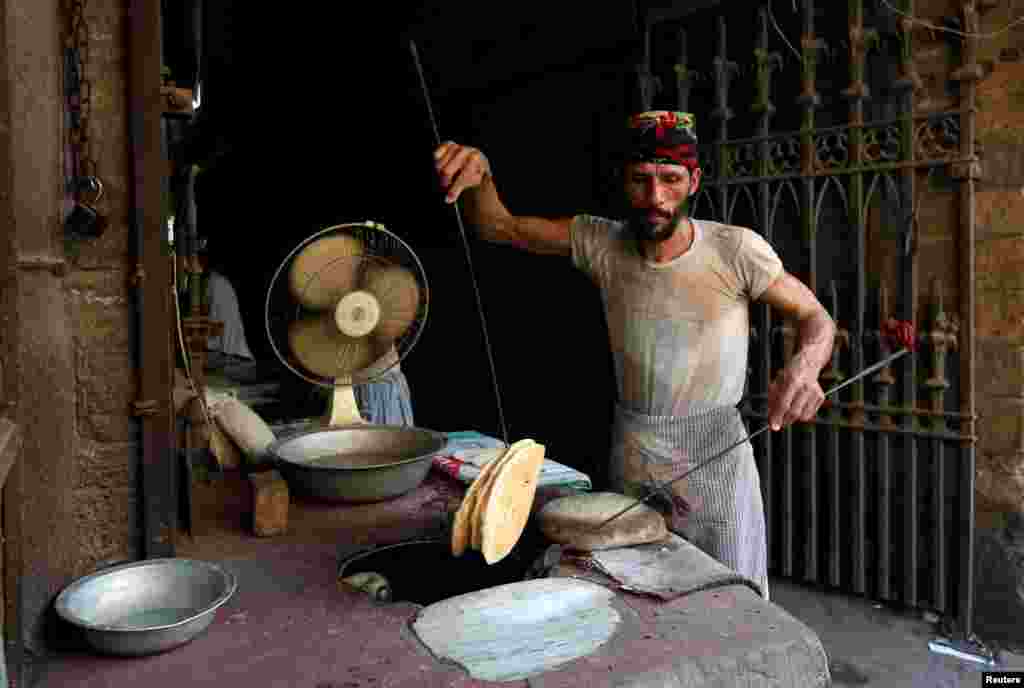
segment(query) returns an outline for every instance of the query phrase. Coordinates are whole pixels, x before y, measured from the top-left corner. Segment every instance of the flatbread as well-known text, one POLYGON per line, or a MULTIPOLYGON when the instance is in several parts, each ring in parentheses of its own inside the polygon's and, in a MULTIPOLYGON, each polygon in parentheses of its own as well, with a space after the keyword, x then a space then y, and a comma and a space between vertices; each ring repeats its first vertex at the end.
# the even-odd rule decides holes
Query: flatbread
POLYGON ((344 335, 339 331, 332 313, 322 316, 302 318, 291 323, 288 335, 290 349, 302 367, 312 374, 325 378, 344 378, 371 365, 378 356, 373 343, 368 337, 355 338, 344 335))
POLYGON ((531 443, 500 468, 482 515, 482 544, 481 551, 487 564, 494 564, 508 555, 517 543, 529 519, 545 454, 545 446, 535 443, 531 443))
POLYGON ((461 556, 472 543, 472 514, 481 486, 500 461, 511 449, 510 447, 504 454, 487 463, 482 469, 480 474, 468 488, 456 513, 453 525, 452 536, 452 552, 454 556, 461 556))
POLYGON ((610 517, 636 502, 634 498, 611 492, 596 492, 562 497, 549 502, 538 512, 537 519, 540 530, 551 541, 580 551, 596 551, 658 541, 669 535, 664 516, 646 504, 640 504, 594 533, 594 528, 610 517))
POLYGON ((290 290, 294 299, 308 309, 323 310, 332 307, 346 294, 356 288, 361 260, 355 257, 363 255, 365 250, 361 241, 356 237, 345 235, 335 235, 322 238, 313 242, 300 252, 292 262, 288 277, 290 290))
POLYGON ((471 515, 471 541, 473 549, 482 550, 482 517, 490 498, 496 477, 503 471, 505 467, 516 455, 535 442, 527 439, 514 443, 504 455, 488 464, 488 466, 494 465, 494 469, 488 473, 486 482, 481 485, 481 489, 479 493, 471 515))
POLYGON ((467 548, 474 547, 474 531, 478 529, 478 512, 477 507, 481 502, 481 491, 491 478, 502 462, 522 447, 527 440, 514 443, 499 455, 482 466, 481 472, 469 487, 455 516, 452 532, 452 551, 454 556, 461 556, 467 548))

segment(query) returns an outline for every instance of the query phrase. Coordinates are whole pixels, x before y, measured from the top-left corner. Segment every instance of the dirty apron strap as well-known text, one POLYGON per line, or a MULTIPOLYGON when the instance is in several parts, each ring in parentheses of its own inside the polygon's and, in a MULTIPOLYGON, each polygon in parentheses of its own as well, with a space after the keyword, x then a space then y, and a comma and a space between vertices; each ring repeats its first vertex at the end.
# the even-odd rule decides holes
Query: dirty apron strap
MULTIPOLYGON (((765 523, 759 477, 751 445, 744 442, 723 458, 699 470, 670 488, 689 502, 693 509, 686 521, 686 529, 672 528, 716 559, 759 586, 767 599, 767 560, 765 523)), ((714 407, 683 417, 640 414, 619 405, 616 414, 610 475, 614 490, 638 497, 645 496, 652 481, 662 483, 679 475, 745 437, 748 433, 738 410, 733 407, 714 407)))

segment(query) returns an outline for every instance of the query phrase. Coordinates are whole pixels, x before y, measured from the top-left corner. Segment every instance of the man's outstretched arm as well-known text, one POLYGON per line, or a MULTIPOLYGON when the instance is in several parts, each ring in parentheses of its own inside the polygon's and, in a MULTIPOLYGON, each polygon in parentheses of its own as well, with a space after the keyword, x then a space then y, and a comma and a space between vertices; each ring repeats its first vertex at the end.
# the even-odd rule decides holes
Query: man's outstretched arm
POLYGON ((799 329, 798 347, 794 356, 769 386, 769 423, 776 430, 798 421, 811 421, 824 401, 824 394, 818 381, 821 370, 831 358, 836 328, 830 315, 807 286, 789 273, 783 273, 762 295, 759 300, 771 305, 785 316, 797 322, 799 329))
POLYGON ((499 197, 487 158, 477 149, 449 142, 441 145, 435 151, 435 164, 447 202, 453 203, 462 195, 467 219, 476 229, 481 239, 494 243, 510 245, 538 254, 571 255, 570 228, 572 218, 552 219, 512 215, 499 197))

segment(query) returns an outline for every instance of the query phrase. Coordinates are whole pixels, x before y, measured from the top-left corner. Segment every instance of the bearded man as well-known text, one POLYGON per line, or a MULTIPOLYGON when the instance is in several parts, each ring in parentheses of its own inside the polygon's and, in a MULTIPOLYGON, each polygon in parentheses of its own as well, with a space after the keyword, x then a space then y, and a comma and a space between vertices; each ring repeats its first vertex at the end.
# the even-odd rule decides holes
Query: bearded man
MULTIPOLYGON (((466 215, 481 239, 537 253, 568 256, 600 288, 614 357, 618 396, 609 472, 614 490, 640 497, 653 485, 673 478, 748 434, 737 406, 743 394, 748 361, 750 303, 762 301, 799 324, 799 344, 795 355, 776 376, 769 387, 769 423, 774 431, 815 417, 825 398, 818 377, 831 355, 836 325, 811 291, 787 271, 771 246, 754 230, 690 217, 689 207, 702 182, 693 117, 689 112, 653 111, 635 115, 628 120, 629 154, 624 170, 625 192, 631 209, 626 220, 618 221, 584 214, 554 219, 513 215, 500 200, 488 160, 480 150, 446 141, 435 150, 435 164, 449 204, 463 196, 466 215)), ((670 519, 676 531, 758 586, 768 598, 766 532, 759 476, 750 443, 742 443, 722 459, 670 486, 672 502, 684 505, 685 519, 670 519)))

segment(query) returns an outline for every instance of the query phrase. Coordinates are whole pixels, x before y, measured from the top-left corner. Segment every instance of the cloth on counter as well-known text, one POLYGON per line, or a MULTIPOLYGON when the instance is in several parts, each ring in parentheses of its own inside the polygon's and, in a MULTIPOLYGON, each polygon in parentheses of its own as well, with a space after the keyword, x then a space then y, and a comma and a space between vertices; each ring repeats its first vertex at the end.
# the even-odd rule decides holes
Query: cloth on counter
POLYGON ((664 540, 657 542, 592 552, 588 557, 598 571, 617 582, 623 589, 652 595, 667 601, 701 590, 737 584, 749 586, 758 595, 764 595, 761 585, 747 577, 739 574, 720 563, 694 545, 674 533, 664 540))
MULTIPOLYGON (((441 454, 434 457, 433 464, 434 468, 459 481, 468 484, 473 482, 480 474, 484 466, 498 455, 497 451, 507 446, 502 440, 471 431, 447 432, 448 444, 441 454)), ((545 457, 542 465, 537 487, 561 487, 586 491, 592 489, 591 479, 586 474, 545 457)))

